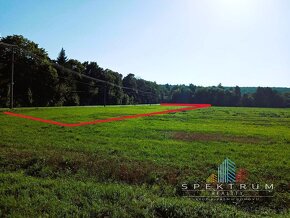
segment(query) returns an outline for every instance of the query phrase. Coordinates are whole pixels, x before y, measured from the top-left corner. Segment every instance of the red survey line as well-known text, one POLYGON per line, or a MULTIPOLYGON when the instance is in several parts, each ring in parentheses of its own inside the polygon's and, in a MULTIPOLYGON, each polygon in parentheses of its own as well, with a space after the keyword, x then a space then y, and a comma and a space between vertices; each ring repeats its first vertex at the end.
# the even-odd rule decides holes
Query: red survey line
POLYGON ((95 124, 102 123, 117 121, 136 118, 142 117, 146 117, 164 114, 173 113, 184 111, 195 110, 201 108, 206 108, 212 106, 209 104, 180 104, 164 103, 159 104, 162 106, 185 106, 184 108, 168 110, 163 111, 140 114, 125 116, 111 118, 95 120, 86 122, 74 123, 64 123, 51 120, 48 120, 31 116, 9 112, 3 112, 4 114, 17 117, 36 121, 51 124, 60 126, 65 127, 73 127, 89 125, 95 124))

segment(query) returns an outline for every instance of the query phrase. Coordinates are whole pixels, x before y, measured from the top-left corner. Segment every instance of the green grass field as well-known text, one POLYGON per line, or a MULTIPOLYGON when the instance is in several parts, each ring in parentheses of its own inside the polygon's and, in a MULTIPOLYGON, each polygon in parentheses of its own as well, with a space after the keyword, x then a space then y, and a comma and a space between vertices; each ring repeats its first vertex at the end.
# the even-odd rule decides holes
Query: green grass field
MULTIPOLYGON (((61 127, 5 115, 0 111, 0 217, 19 216, 33 217, 40 216, 51 216, 116 217, 264 217, 290 217, 289 208, 290 195, 289 191, 290 171, 290 109, 238 108, 212 107, 204 109, 107 123, 70 128, 61 127), (218 165, 227 157, 234 161, 236 165, 247 169, 249 173, 249 181, 256 182, 262 181, 274 184, 275 190, 274 197, 265 201, 232 203, 228 202, 202 202, 183 197, 180 192, 180 185, 184 182, 205 181, 210 174, 216 172, 218 165)), ((70 123, 127 115, 160 111, 175 107, 153 106, 78 107, 18 109, 14 112, 58 121, 70 123)))

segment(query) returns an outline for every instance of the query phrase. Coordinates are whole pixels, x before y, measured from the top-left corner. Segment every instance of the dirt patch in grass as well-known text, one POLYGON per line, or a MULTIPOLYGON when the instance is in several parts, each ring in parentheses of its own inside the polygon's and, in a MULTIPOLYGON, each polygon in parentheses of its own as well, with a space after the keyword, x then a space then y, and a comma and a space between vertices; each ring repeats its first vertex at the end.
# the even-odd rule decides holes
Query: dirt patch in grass
POLYGON ((258 144, 264 142, 266 140, 258 137, 246 136, 239 136, 227 135, 219 133, 209 133, 189 132, 175 132, 173 133, 172 134, 172 138, 177 140, 190 141, 208 141, 227 142, 243 143, 254 144, 258 144))

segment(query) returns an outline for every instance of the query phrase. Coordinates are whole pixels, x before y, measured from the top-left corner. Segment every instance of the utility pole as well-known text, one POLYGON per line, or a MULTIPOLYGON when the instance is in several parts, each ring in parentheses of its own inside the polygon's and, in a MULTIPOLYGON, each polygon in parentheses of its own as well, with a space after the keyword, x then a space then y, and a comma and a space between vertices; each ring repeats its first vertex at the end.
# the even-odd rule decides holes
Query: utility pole
POLYGON ((104 97, 103 95, 104 108, 106 105, 106 83, 104 86, 104 97))
POLYGON ((13 109, 14 107, 13 103, 14 101, 14 47, 12 47, 12 56, 11 71, 11 85, 10 100, 10 108, 13 109))

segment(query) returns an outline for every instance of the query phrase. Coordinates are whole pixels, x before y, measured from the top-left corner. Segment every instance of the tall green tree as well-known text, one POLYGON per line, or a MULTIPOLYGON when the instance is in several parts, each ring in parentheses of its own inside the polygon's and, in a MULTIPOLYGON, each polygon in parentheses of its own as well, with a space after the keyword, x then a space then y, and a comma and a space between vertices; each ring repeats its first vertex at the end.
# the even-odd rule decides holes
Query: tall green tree
MULTIPOLYGON (((1 38, 1 42, 18 46, 14 50, 15 55, 14 72, 14 106, 45 106, 54 105, 54 97, 58 80, 57 71, 53 68, 46 51, 35 43, 27 39, 20 35, 14 35, 1 38)), ((1 83, 0 90, 0 104, 5 106, 10 95, 10 89, 9 87, 11 71, 11 48, 7 47, 1 47, 0 58, 0 78, 1 83)))
POLYGON ((130 99, 130 103, 138 103, 138 101, 137 96, 138 96, 136 91, 134 90, 137 90, 137 81, 134 74, 128 74, 128 75, 124 77, 122 83, 124 87, 128 87, 130 89, 125 89, 124 92, 128 95, 130 99))
POLYGON ((57 58, 57 63, 61 65, 65 65, 68 59, 65 53, 65 50, 62 48, 57 58))
POLYGON ((81 65, 79 61, 72 59, 68 60, 68 59, 65 53, 65 50, 62 48, 57 58, 56 63, 57 63, 63 67, 57 66, 59 65, 55 66, 57 70, 59 79, 59 82, 57 86, 57 91, 55 99, 56 103, 56 105, 61 106, 72 106, 79 105, 80 101, 79 96, 77 92, 77 80, 78 76, 77 76, 70 71, 71 70, 75 71, 79 70, 80 66, 81 65))

